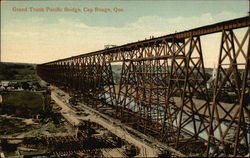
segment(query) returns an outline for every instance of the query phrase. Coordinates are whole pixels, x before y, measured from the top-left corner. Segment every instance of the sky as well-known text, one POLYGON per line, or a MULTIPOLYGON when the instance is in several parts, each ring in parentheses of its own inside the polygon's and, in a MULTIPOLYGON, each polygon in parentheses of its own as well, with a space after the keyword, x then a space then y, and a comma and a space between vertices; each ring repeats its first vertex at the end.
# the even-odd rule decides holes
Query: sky
MULTIPOLYGON (((194 28, 240 17, 247 16, 249 9, 249 0, 164 0, 151 0, 140 1, 130 0, 94 0, 90 1, 64 0, 47 0, 41 1, 29 0, 1 1, 1 60, 5 62, 42 63, 99 50, 103 49, 105 45, 111 44, 114 45, 120 45, 150 38, 150 36, 157 37, 194 28)), ((217 58, 219 51, 220 37, 220 33, 200 37, 206 66, 211 68, 217 62, 217 58)))

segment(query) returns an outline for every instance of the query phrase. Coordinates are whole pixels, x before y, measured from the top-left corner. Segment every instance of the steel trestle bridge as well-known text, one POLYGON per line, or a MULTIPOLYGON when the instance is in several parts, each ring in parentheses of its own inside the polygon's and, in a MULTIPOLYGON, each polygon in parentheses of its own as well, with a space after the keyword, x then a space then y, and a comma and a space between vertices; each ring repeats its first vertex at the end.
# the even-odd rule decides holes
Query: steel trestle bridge
POLYGON ((249 105, 250 91, 249 87, 250 51, 250 16, 240 18, 201 27, 186 31, 115 47, 45 63, 37 66, 37 73, 44 80, 64 90, 70 94, 79 98, 87 105, 95 109, 99 110, 104 107, 112 108, 115 112, 109 115, 119 119, 126 124, 143 133, 149 135, 178 150, 187 155, 191 146, 198 146, 201 155, 206 156, 244 156, 249 154, 250 128, 250 109, 249 105), (206 85, 208 80, 205 69, 201 42, 200 37, 214 33, 221 33, 221 41, 217 66, 216 77, 212 83, 212 87, 210 90, 206 85), (122 62, 122 67, 118 91, 114 82, 111 64, 115 62, 122 62), (239 33, 238 35, 236 29, 241 29, 244 33, 243 38, 239 38, 239 33), (225 92, 230 93, 230 103, 225 100, 225 92))

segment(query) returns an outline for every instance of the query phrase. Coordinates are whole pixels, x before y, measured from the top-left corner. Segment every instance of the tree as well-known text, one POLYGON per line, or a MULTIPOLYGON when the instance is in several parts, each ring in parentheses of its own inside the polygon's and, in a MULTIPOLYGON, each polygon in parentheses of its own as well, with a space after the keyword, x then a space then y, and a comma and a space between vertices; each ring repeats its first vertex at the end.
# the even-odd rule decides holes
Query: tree
POLYGON ((22 88, 25 90, 30 89, 30 85, 26 82, 22 82, 22 88))

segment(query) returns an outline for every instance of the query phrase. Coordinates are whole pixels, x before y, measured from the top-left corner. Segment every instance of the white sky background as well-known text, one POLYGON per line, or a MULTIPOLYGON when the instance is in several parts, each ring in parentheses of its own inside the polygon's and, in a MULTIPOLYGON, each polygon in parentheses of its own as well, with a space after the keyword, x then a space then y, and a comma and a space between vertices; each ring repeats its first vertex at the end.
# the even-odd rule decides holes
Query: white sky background
MULTIPOLYGON (((197 5, 197 10, 185 10, 185 5, 182 6, 174 1, 159 1, 151 8, 153 2, 147 1, 136 1, 136 6, 132 5, 133 1, 118 2, 110 1, 99 1, 95 4, 89 4, 91 1, 84 2, 74 1, 69 5, 60 1, 55 4, 54 1, 39 2, 37 3, 23 1, 21 2, 17 1, 13 2, 6 1, 1 6, 1 53, 3 62, 14 62, 37 63, 41 63, 81 54, 103 49, 105 45, 109 44, 120 45, 137 41, 147 39, 151 36, 157 37, 202 26, 236 18, 242 17, 247 15, 248 2, 243 0, 239 0, 238 3, 231 1, 222 1, 218 4, 217 1, 208 1, 209 5, 206 7, 206 1, 194 1, 188 1, 188 6, 192 4, 197 5), (12 12, 13 7, 39 6, 43 7, 50 6, 61 7, 69 6, 82 8, 87 6, 90 8, 97 6, 99 7, 112 8, 116 6, 125 10, 121 13, 93 13, 89 14, 77 13, 30 13, 12 12), (169 11, 169 6, 163 7, 168 4, 179 9, 183 8, 183 11, 179 10, 176 15, 169 11), (212 6, 229 4, 228 6, 218 7, 213 10, 212 6), (204 2, 203 8, 199 7, 201 2, 204 2), (141 7, 135 11, 134 7, 141 7), (160 6, 158 9, 154 6, 160 6)), ((202 46, 206 67, 212 67, 217 63, 220 43, 221 33, 201 37, 202 46)), ((242 31, 238 31, 241 37, 244 32, 244 28, 242 31)))

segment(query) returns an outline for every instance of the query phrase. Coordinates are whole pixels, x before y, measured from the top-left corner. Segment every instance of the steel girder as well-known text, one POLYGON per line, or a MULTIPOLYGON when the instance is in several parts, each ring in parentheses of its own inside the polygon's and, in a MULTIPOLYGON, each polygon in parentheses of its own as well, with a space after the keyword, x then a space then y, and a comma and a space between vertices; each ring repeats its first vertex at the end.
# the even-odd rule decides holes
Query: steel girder
POLYGON ((81 58, 68 61, 62 61, 44 66, 38 66, 37 69, 38 75, 42 77, 45 81, 63 89, 67 92, 73 97, 77 97, 80 98, 89 105, 96 109, 98 105, 108 105, 113 106, 116 100, 116 96, 115 94, 113 76, 111 68, 111 62, 103 62, 105 57, 103 54, 98 56, 94 56, 85 58, 81 58))
MULTIPOLYGON (((121 86, 117 105, 123 107, 121 111, 122 120, 126 123, 145 133, 149 134, 169 144, 174 144, 177 149, 182 147, 190 142, 196 141, 200 138, 200 134, 204 132, 208 132, 209 120, 210 114, 208 92, 206 88, 206 79, 200 41, 200 37, 191 37, 184 43, 172 41, 163 46, 165 56, 154 58, 141 58, 124 61, 120 86, 121 86), (203 100, 194 99, 195 94, 201 96, 203 100), (190 134, 190 127, 194 130, 190 134)), ((155 49, 153 48, 144 48, 147 49, 155 49)))
POLYGON ((118 111, 114 117, 120 118, 123 122, 144 133, 150 135, 187 154, 192 154, 190 146, 194 146, 198 144, 200 148, 199 152, 208 156, 243 156, 249 153, 249 124, 250 120, 249 105, 249 75, 249 62, 250 58, 249 47, 249 21, 238 21, 235 25, 228 22, 223 23, 217 26, 210 26, 214 29, 203 29, 199 35, 199 28, 190 32, 180 33, 175 35, 164 36, 160 38, 140 42, 122 47, 102 51, 65 59, 43 64, 37 66, 38 75, 44 80, 61 88, 75 96, 80 96, 85 103, 94 108, 101 109, 103 105, 112 107, 118 111), (218 63, 216 79, 213 84, 212 96, 211 97, 206 86, 207 79, 205 72, 203 55, 200 38, 200 35, 218 31, 222 31, 222 35, 220 52, 218 63), (111 63, 118 61, 123 61, 121 76, 120 86, 118 97, 115 91, 111 63), (244 37, 240 41, 235 33, 234 29, 248 26, 244 37), (225 91, 230 93, 232 103, 228 103, 223 99, 225 91))
POLYGON ((250 124, 249 105, 249 73, 248 75, 249 69, 250 53, 249 44, 250 28, 248 28, 242 40, 240 42, 237 38, 233 30, 224 30, 222 33, 221 44, 217 71, 217 75, 213 92, 213 97, 212 112, 210 120, 210 129, 208 150, 207 154, 214 156, 226 155, 241 156, 246 155, 249 151, 250 132, 249 128, 250 124), (231 91, 231 96, 235 96, 233 102, 229 104, 225 104, 222 100, 222 95, 224 91, 231 91), (243 60, 239 61, 240 56, 243 60))

